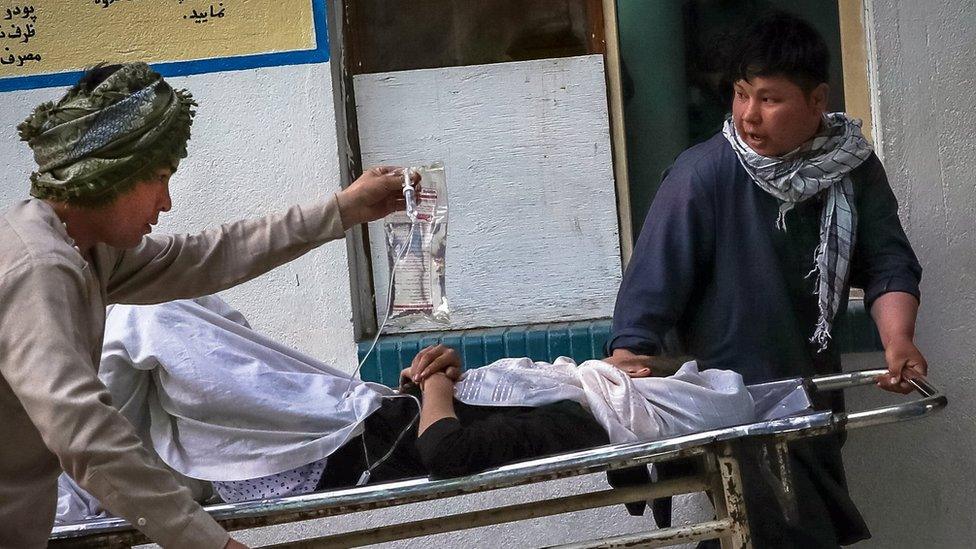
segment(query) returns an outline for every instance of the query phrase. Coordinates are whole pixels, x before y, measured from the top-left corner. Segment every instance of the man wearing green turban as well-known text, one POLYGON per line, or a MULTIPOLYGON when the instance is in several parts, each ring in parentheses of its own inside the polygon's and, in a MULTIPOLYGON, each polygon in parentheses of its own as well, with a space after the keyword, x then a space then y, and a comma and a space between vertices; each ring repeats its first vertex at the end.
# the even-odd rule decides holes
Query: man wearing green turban
POLYGON ((164 547, 240 547, 194 501, 190 492, 144 449, 132 426, 112 407, 107 391, 96 378, 103 334, 106 305, 113 303, 146 304, 207 295, 248 280, 341 236, 349 227, 385 216, 403 206, 400 175, 390 168, 373 168, 337 195, 291 208, 280 214, 232 223, 195 235, 150 235, 160 213, 171 209, 168 180, 185 154, 195 104, 187 91, 174 90, 145 63, 93 68, 59 102, 41 104, 17 130, 33 151, 39 168, 31 177, 31 198, 0 212, 0 418, 0 438, 8 449, 0 453, 0 547, 44 547, 55 517, 56 479, 62 469, 117 515, 125 518, 164 547))

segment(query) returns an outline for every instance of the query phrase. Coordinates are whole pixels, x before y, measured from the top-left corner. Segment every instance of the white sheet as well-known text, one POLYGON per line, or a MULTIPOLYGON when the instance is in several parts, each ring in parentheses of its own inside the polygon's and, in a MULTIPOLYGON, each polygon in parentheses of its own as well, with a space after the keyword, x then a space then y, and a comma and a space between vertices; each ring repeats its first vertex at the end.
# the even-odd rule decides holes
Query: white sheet
MULTIPOLYGON (((99 377, 109 389, 113 403, 133 424, 142 439, 200 500, 209 492, 209 485, 196 479, 233 481, 261 477, 292 469, 324 458, 361 431, 361 423, 380 406, 383 396, 393 392, 384 386, 349 379, 348 375, 307 355, 281 345, 251 330, 242 315, 215 296, 148 306, 115 305, 108 310, 99 377)), ((107 516, 100 503, 62 473, 60 480, 56 524, 107 516)))
POLYGON ((696 361, 687 362, 673 376, 632 379, 612 365, 598 360, 591 360, 578 365, 570 358, 560 357, 554 363, 534 362, 527 358, 500 360, 481 368, 468 371, 456 387, 457 399, 469 404, 491 406, 537 406, 565 399, 574 400, 588 409, 609 434, 611 442, 618 443, 658 439, 711 429, 752 422, 757 419, 754 402, 740 375, 734 372, 721 370, 707 370, 699 372, 696 361))
POLYGON ((100 376, 112 388, 113 400, 124 408, 138 409, 138 425, 149 423, 149 434, 156 452, 167 465, 189 477, 211 480, 242 480, 273 474, 323 459, 353 436, 364 419, 380 406, 382 395, 393 393, 385 387, 349 379, 345 373, 246 328, 240 315, 214 296, 195 301, 178 301, 152 306, 115 306, 108 313, 100 376))

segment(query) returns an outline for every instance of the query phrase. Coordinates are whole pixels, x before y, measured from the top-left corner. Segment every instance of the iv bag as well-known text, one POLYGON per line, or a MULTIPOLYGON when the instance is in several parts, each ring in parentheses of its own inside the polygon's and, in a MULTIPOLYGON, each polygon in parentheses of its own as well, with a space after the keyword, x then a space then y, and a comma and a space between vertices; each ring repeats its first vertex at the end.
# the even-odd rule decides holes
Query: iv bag
POLYGON ((416 206, 415 219, 411 220, 412 212, 396 212, 387 217, 384 224, 391 280, 388 320, 405 319, 396 323, 401 326, 413 318, 425 318, 443 324, 449 323, 450 313, 445 288, 445 258, 448 208, 445 171, 442 163, 438 162, 428 165, 404 169, 420 176, 420 190, 415 197, 416 206))

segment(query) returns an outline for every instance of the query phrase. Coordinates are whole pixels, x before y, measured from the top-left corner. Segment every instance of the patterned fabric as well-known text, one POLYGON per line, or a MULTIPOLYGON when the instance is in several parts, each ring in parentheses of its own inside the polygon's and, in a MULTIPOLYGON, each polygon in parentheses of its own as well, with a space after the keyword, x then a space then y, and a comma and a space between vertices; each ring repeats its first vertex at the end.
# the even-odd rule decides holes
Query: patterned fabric
POLYGON ((94 205, 106 203, 132 186, 147 170, 168 162, 175 170, 180 159, 185 158, 195 102, 186 90, 174 90, 144 62, 124 65, 91 90, 77 85, 56 103, 48 102, 39 106, 18 128, 21 139, 29 143, 39 168, 31 176, 31 195, 40 198, 94 205))
POLYGON ((820 131, 814 138, 782 157, 766 157, 757 153, 741 140, 731 119, 726 121, 723 132, 750 178, 762 189, 780 200, 781 204, 776 226, 785 231, 785 214, 797 204, 826 190, 826 199, 821 217, 820 242, 815 252, 813 269, 810 274, 817 273, 817 292, 820 316, 811 341, 818 344, 820 350, 826 350, 834 317, 838 309, 849 273, 851 256, 855 243, 857 216, 853 199, 853 185, 849 174, 871 155, 873 148, 861 134, 861 120, 848 118, 844 113, 826 113, 820 131))
POLYGON ((328 458, 324 458, 315 462, 290 470, 260 478, 237 481, 217 481, 213 482, 214 489, 224 502, 231 503, 304 494, 314 492, 325 470, 328 458))

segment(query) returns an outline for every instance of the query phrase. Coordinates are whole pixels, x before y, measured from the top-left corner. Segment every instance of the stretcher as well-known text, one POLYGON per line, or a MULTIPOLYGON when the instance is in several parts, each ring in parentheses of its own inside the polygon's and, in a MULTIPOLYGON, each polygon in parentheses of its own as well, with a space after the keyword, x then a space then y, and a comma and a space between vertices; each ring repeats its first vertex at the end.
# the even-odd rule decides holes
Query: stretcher
MULTIPOLYGON (((685 476, 642 485, 593 491, 527 503, 508 503, 493 498, 493 508, 395 523, 269 546, 274 548, 353 547, 505 523, 680 494, 707 492, 716 511, 713 519, 694 524, 643 531, 615 537, 578 541, 563 548, 658 547, 718 538, 723 548, 751 548, 748 516, 734 447, 744 441, 761 442, 769 451, 761 453, 776 477, 777 499, 787 520, 796 510, 786 449, 789 441, 920 418, 945 407, 948 399, 924 379, 911 380, 915 397, 903 403, 844 413, 819 411, 647 442, 610 445, 508 465, 470 476, 443 480, 413 479, 349 489, 273 499, 206 506, 206 510, 229 531, 356 513, 394 506, 419 505, 429 501, 686 458, 699 458, 702 467, 685 476)), ((148 542, 144 536, 123 519, 98 519, 54 528, 49 545, 56 547, 124 547, 148 542)), ((779 381, 752 387, 806 396, 871 384, 888 370, 873 369, 808 378, 779 381)))

